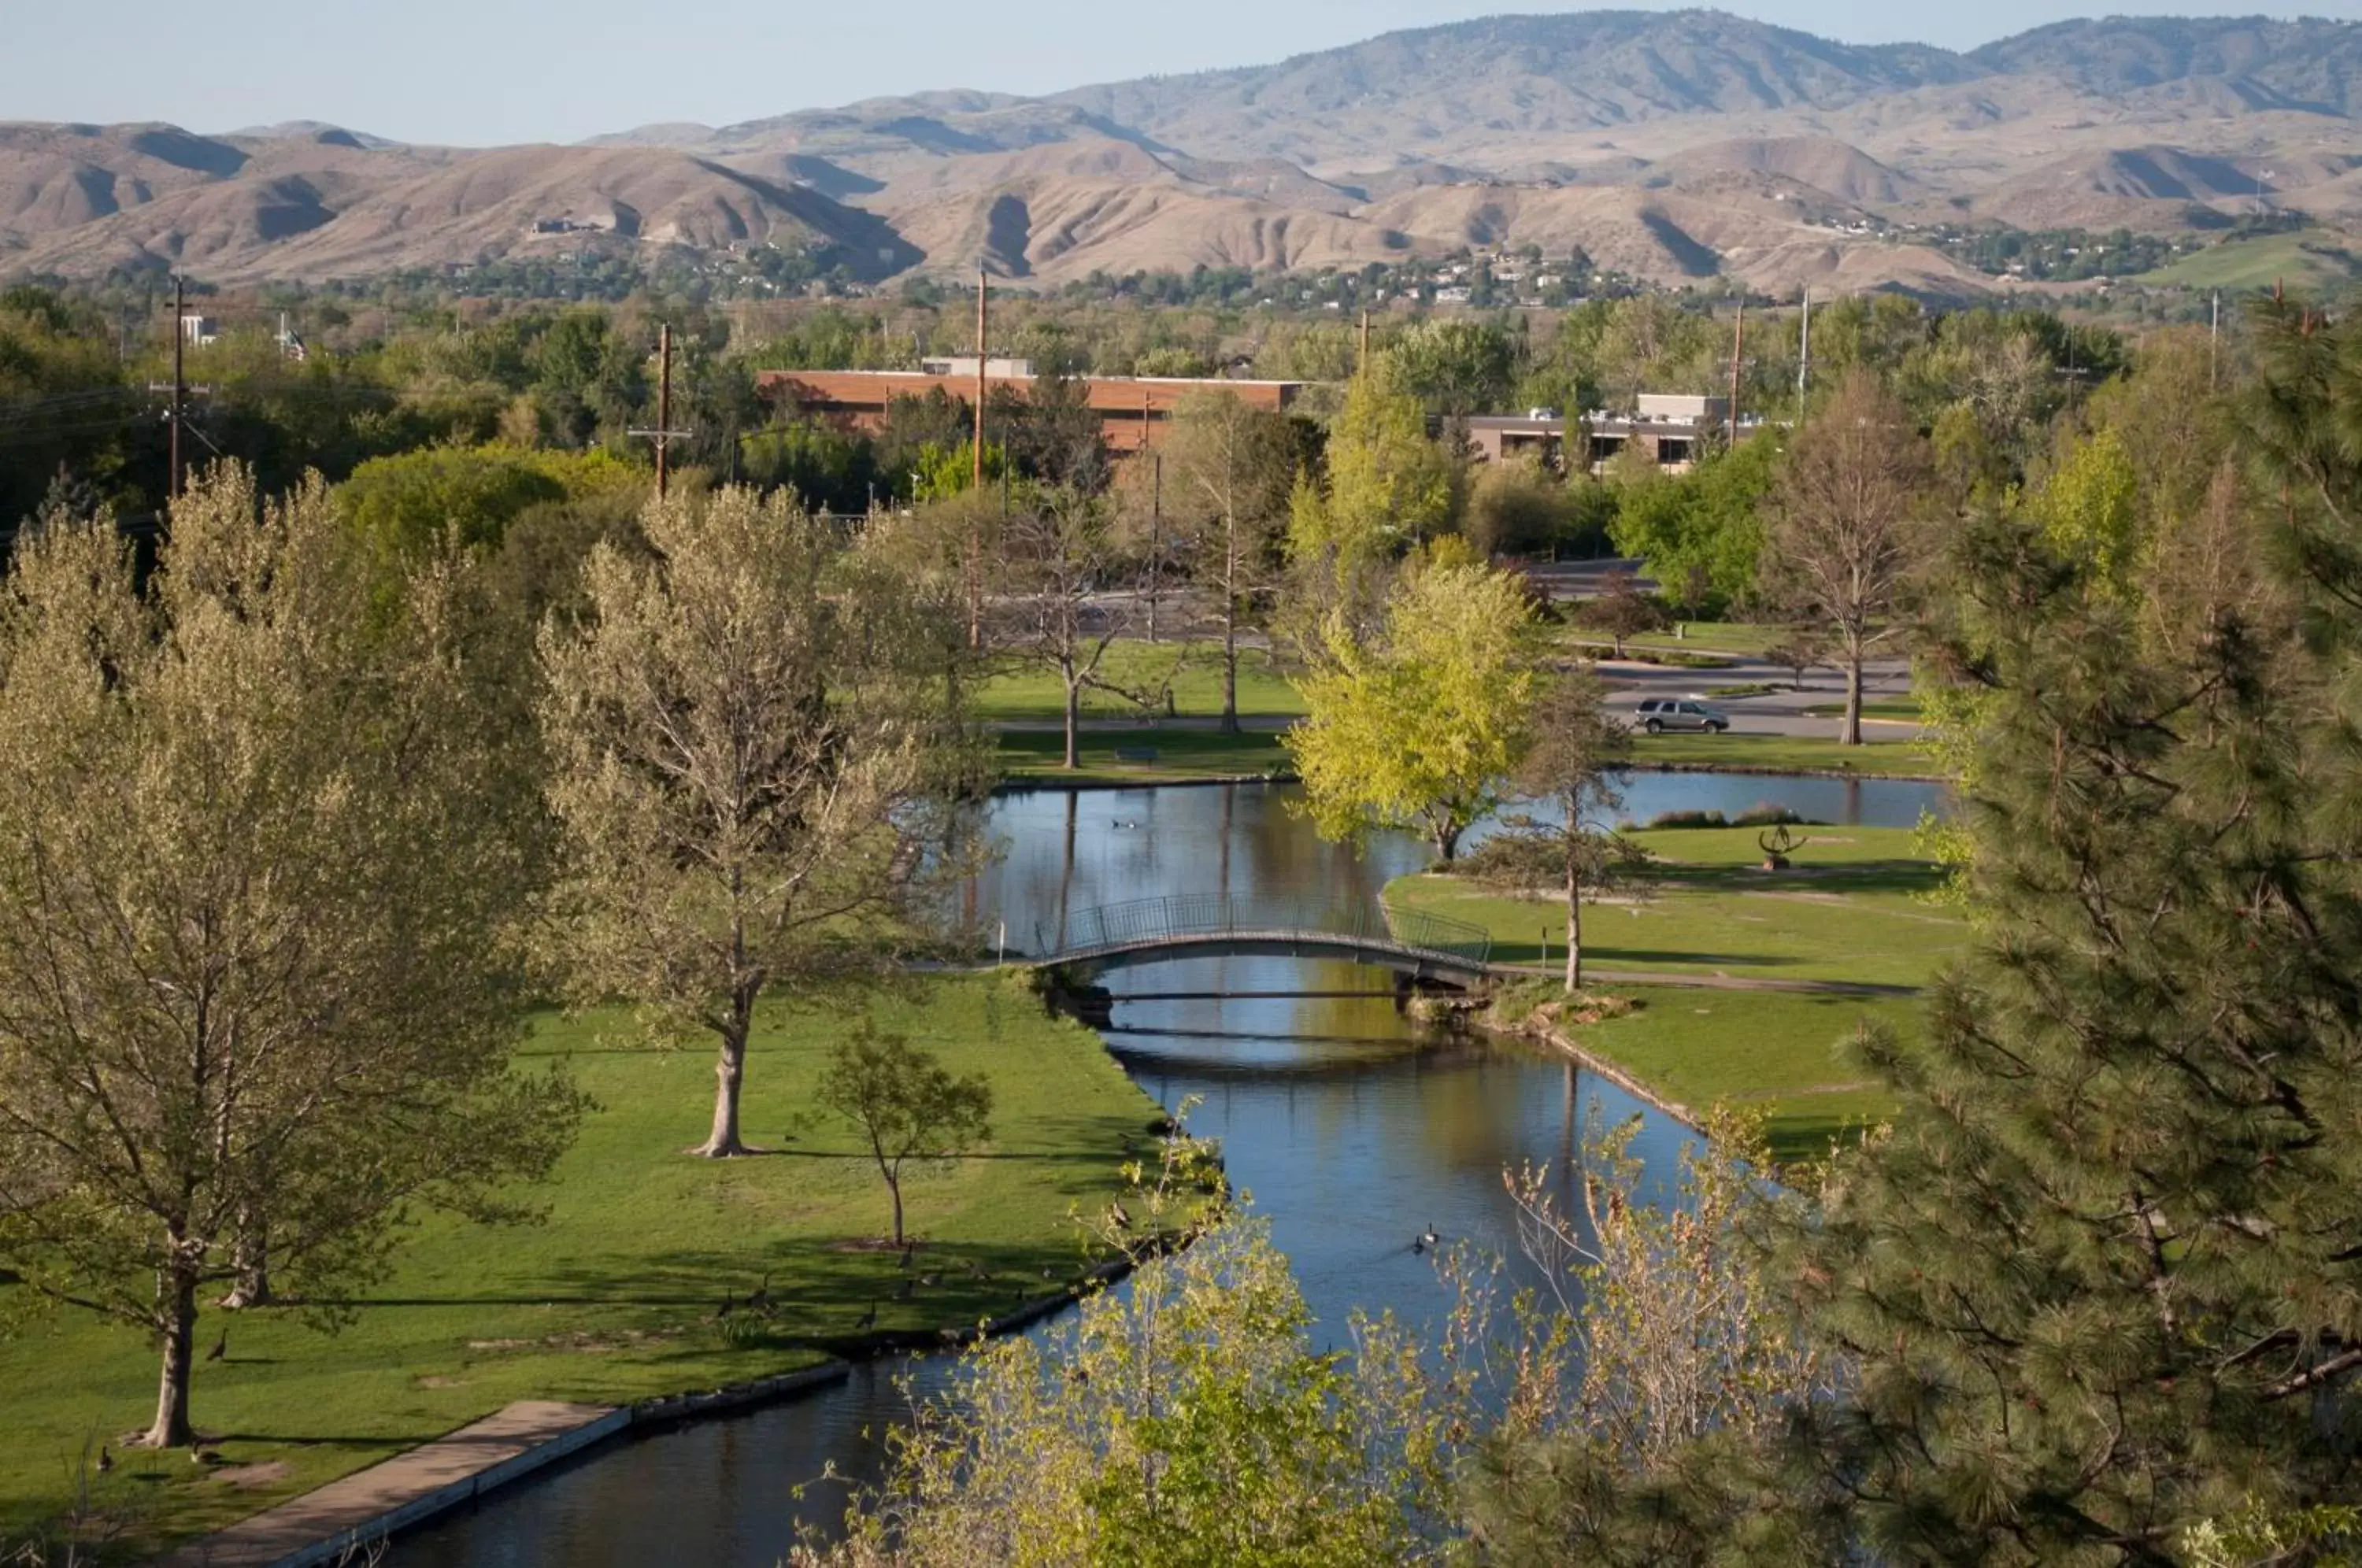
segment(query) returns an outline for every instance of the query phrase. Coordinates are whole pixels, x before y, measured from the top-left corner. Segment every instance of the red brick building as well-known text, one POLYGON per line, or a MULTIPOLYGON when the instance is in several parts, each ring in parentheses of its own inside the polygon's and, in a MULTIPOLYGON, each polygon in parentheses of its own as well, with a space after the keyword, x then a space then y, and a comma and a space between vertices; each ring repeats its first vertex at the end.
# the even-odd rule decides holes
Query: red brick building
MULTIPOLYGON (((767 401, 790 402, 804 414, 855 430, 874 430, 881 426, 889 403, 898 396, 923 397, 939 389, 956 401, 970 402, 976 395, 975 362, 921 371, 768 371, 759 374, 756 389, 767 401)), ((1091 407, 1100 414, 1109 451, 1121 456, 1160 444, 1179 403, 1193 393, 1209 391, 1231 393, 1252 407, 1282 413, 1290 409, 1304 390, 1304 383, 1218 379, 1139 378, 1086 378, 1081 381, 1091 407)), ((1005 386, 1024 394, 1035 379, 1021 362, 993 361, 987 366, 987 392, 1005 386)))

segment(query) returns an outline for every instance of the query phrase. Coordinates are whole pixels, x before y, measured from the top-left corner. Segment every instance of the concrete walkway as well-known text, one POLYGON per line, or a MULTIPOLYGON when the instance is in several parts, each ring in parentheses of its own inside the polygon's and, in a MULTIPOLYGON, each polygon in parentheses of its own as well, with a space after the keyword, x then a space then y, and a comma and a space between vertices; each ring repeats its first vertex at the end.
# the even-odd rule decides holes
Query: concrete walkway
MULTIPOLYGON (((1627 971, 1601 968, 1586 964, 1584 969, 1585 983, 1720 990, 1874 998, 1911 998, 1925 994, 1922 987, 1893 984, 1683 972, 1627 971)), ((1494 972, 1537 977, 1562 977, 1564 972, 1563 963, 1553 965, 1494 965, 1494 972)))
POLYGON ((521 1401, 434 1441, 336 1481, 182 1549, 162 1560, 162 1568, 294 1568, 366 1558, 370 1543, 595 1442, 630 1423, 629 1410, 549 1401, 521 1401))

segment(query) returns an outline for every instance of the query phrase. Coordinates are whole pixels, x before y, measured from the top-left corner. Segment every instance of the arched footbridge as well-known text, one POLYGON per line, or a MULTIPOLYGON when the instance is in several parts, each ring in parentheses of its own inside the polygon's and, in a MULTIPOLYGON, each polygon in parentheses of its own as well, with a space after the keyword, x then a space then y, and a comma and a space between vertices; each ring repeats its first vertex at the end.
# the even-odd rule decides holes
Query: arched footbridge
POLYGON ((1421 912, 1390 911, 1374 900, 1336 899, 1334 896, 1172 895, 1070 912, 1058 925, 1034 929, 1033 963, 1095 970, 1156 961, 1231 955, 1279 955, 1341 959, 1391 969, 1412 978, 1471 982, 1487 974, 1492 939, 1481 926, 1421 912))

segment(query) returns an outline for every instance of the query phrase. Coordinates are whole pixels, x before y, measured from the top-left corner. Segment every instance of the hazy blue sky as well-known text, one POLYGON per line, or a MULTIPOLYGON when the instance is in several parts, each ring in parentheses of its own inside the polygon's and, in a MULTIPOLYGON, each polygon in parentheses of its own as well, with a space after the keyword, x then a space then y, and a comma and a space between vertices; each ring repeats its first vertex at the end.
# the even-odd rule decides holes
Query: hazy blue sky
MULTIPOLYGON (((734 121, 888 94, 960 86, 1033 94, 1100 81, 1271 61, 1397 28, 1552 6, 1505 0, 1202 0, 1126 5, 1099 0, 576 0, 561 5, 509 0, 222 0, 196 8, 149 0, 0 0, 0 119, 166 120, 207 132, 294 118, 324 119, 403 139, 466 144, 572 139, 659 120, 734 121)), ((2250 5, 2002 0, 1927 6, 1886 0, 1758 0, 1728 9, 1859 43, 1915 39, 1962 49, 2065 17, 2116 11, 2247 14, 2250 5)), ((2302 0, 2304 13, 2362 20, 2362 0, 2302 0)))

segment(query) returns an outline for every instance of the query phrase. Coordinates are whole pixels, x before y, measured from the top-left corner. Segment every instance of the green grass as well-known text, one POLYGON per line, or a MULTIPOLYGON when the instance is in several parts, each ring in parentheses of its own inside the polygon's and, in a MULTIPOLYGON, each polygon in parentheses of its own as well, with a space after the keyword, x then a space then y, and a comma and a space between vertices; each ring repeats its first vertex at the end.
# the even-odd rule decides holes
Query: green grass
MULTIPOLYGON (((982 1154, 905 1181, 910 1223, 936 1283, 899 1302, 896 1255, 864 1246, 889 1228, 885 1189, 847 1128, 811 1105, 824 1049, 844 1031, 842 1018, 796 1015, 764 1029, 751 1049, 745 1103, 746 1137, 773 1154, 723 1164, 686 1157, 707 1129, 713 1081, 709 1051, 658 1052, 604 1038, 619 1019, 543 1020, 528 1046, 528 1066, 561 1061, 600 1104, 542 1198, 546 1222, 495 1230, 430 1216, 411 1233, 388 1280, 358 1294, 350 1326, 326 1336, 287 1309, 204 1316, 202 1343, 227 1326, 228 1357, 197 1369, 193 1416, 229 1464, 284 1464, 279 1479, 247 1489, 209 1479, 182 1457, 122 1454, 99 1499, 142 1515, 146 1545, 215 1527, 531 1396, 611 1403, 746 1380, 818 1361, 814 1340, 848 1333, 874 1300, 881 1329, 969 1324, 1080 1274, 1085 1264, 1068 1208, 1101 1204, 1157 1110, 1080 1026, 1054 1019, 1010 977, 933 977, 873 1004, 879 1022, 934 1049, 955 1071, 984 1071, 994 1087, 993 1142, 982 1154), (745 1296, 767 1274, 780 1310, 754 1343, 725 1341, 713 1317, 725 1292, 745 1296)), ((157 1363, 140 1337, 78 1314, 41 1314, 0 1345, 9 1441, 0 1444, 0 1547, 57 1507, 82 1453, 148 1421, 157 1363)))
POLYGON ((1650 634, 1628 639, 1627 647, 1683 652, 1758 657, 1792 635, 1789 628, 1779 624, 1707 622, 1684 622, 1683 637, 1675 639, 1670 632, 1650 634))
MULTIPOLYGON (((1756 832, 1743 829, 1660 830, 1628 835, 1661 862, 1663 886, 1652 901, 1589 907, 1584 914, 1586 963, 1602 971, 1924 986, 1966 943, 1965 922, 1918 896, 1937 885, 1940 872, 1918 856, 1909 829, 1793 828, 1806 839, 1787 872, 1763 873, 1756 832)), ((1634 1014, 1575 1030, 1576 1043, 1622 1068, 1657 1094, 1700 1115, 1718 1102, 1763 1109, 1773 1155, 1783 1164, 1821 1155, 1831 1139, 1883 1118, 1892 1109, 1885 1092, 1843 1062, 1836 1045, 1868 1018, 1904 1030, 1919 1027, 1915 999, 1616 984, 1604 988, 1641 1003, 1634 1014)), ((1563 909, 1554 897, 1506 896, 1454 878, 1421 873, 1395 880, 1384 893, 1390 904, 1481 922, 1494 935, 1498 962, 1536 963, 1563 960, 1563 909)))
POLYGON ((1887 1093, 1848 1061, 1841 1044, 1865 1021, 1877 1021, 1906 1035, 1924 1027, 1916 1001, 1638 987, 1612 988, 1641 1004, 1627 1017, 1574 1029, 1573 1041, 1673 1102, 1701 1114, 1718 1103, 1763 1111, 1772 1155, 1783 1165, 1826 1156, 1830 1143, 1889 1117, 1894 1106, 1887 1093))
MULTIPOLYGON (((1175 716, 1219 716, 1221 711, 1221 670, 1220 644, 1184 644, 1120 640, 1110 646, 1099 670, 1103 678, 1128 690, 1158 690, 1171 677, 1175 716)), ((1054 671, 1035 666, 1007 670, 988 681, 977 698, 979 715, 989 722, 1054 722, 1064 718, 1063 681, 1054 671)), ((1237 702, 1242 714, 1299 716, 1306 711, 1299 692, 1263 648, 1241 649, 1237 702)), ((1142 712, 1139 705, 1112 693, 1089 689, 1082 696, 1083 715, 1087 718, 1136 718, 1142 712)))
POLYGON ((2362 272, 2362 259, 2319 230, 2300 230, 2233 240, 2212 246, 2138 278, 2140 282, 2162 286, 2178 285, 2196 289, 2246 290, 2268 288, 2282 282, 2291 288, 2342 290, 2362 272))
POLYGON ((1863 746, 1845 747, 1829 737, 1749 734, 1668 734, 1653 736, 1642 734, 1634 735, 1634 762, 1637 767, 1674 767, 1734 771, 1830 773, 1853 776, 1924 778, 1935 776, 1935 765, 1924 747, 1909 740, 1871 737, 1863 746))
MULTIPOLYGON (((1915 856, 1907 829, 1791 829, 1808 840, 1787 872, 1763 873, 1756 834, 1748 830, 1677 830, 1633 834, 1632 839, 1666 861, 1661 889, 1648 900, 1588 906, 1584 916, 1585 964, 1617 972, 1915 986, 1926 985, 1967 941, 1965 922, 1921 897, 1941 880, 1938 869, 1915 856)), ((1563 905, 1555 896, 1529 897, 1495 891, 1461 878, 1417 873, 1388 885, 1388 903, 1482 924, 1493 934, 1495 961, 1515 965, 1563 961, 1563 905)))
POLYGON ((1064 738, 1058 732, 1003 732, 997 737, 1001 760, 1010 777, 1018 783, 1052 781, 1079 785, 1133 785, 1269 775, 1292 771, 1293 765, 1276 732, 1253 732, 1228 736, 1209 730, 1144 729, 1087 733, 1079 737, 1080 769, 1070 771, 1062 767, 1064 738), (1117 751, 1147 750, 1155 752, 1154 761, 1134 762, 1119 758, 1117 751))

